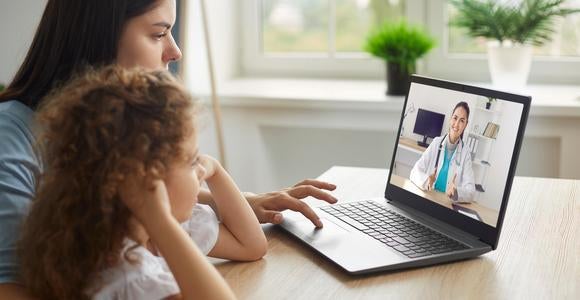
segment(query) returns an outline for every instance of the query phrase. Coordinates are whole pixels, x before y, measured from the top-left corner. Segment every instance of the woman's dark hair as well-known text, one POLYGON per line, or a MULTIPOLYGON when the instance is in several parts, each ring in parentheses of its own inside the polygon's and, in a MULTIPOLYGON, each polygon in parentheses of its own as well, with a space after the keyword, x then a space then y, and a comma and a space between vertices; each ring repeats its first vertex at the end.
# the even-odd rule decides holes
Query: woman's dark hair
POLYGON ((117 53, 119 41, 127 21, 134 17, 144 14, 155 7, 155 0, 48 0, 42 17, 26 57, 13 79, 4 92, 0 94, 0 102, 11 100, 18 100, 34 110, 51 89, 68 81, 74 73, 82 71, 86 66, 97 67, 108 65, 115 61, 117 53))
MULTIPOLYGON (((458 103, 457 103, 453 110, 452 114, 459 108, 461 107, 462 108, 466 111, 467 115, 467 120, 466 118, 467 124, 469 120, 470 110, 468 103, 467 103, 463 101, 458 103)), ((463 141, 463 131, 460 137, 463 141)))

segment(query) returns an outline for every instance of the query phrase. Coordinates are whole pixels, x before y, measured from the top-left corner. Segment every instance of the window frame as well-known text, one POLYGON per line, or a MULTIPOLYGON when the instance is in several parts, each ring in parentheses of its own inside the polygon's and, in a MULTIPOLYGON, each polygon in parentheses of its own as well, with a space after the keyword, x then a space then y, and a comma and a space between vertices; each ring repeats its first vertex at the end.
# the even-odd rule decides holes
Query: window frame
MULTIPOLYGON (((334 55, 315 53, 296 53, 264 54, 261 48, 262 44, 260 6, 262 0, 247 0, 246 5, 241 5, 242 19, 240 30, 242 47, 239 56, 241 60, 240 67, 240 75, 248 77, 299 77, 324 78, 379 79, 383 79, 385 75, 385 66, 383 61, 364 53, 357 53, 334 55)), ((418 72, 430 76, 460 81, 490 82, 490 78, 486 54, 448 54, 448 32, 446 28, 446 0, 406 0, 405 17, 411 22, 421 24, 437 39, 438 45, 423 59, 419 61, 418 72), (464 67, 469 64, 469 68, 464 67)), ((580 80, 580 57, 576 58, 572 57, 558 58, 534 55, 530 72, 528 83, 543 83, 578 84, 580 80)), ((334 25, 330 25, 332 31, 334 25)))
MULTIPOLYGON (((339 78, 377 79, 384 77, 385 67, 382 61, 364 53, 342 53, 338 55, 323 53, 304 53, 294 54, 290 53, 270 54, 265 54, 261 48, 262 43, 261 18, 259 14, 261 10, 261 0, 247 0, 247 4, 242 7, 242 29, 241 74, 245 76, 300 77, 304 76, 318 78, 326 77, 339 78)), ((424 9, 426 0, 406 0, 406 18, 412 22, 424 22, 424 9)), ((330 24, 330 30, 334 30, 334 24, 330 24)), ((332 4, 328 13, 332 13, 332 4)), ((328 41, 334 43, 330 36, 328 41)))
MULTIPOLYGON (((487 54, 452 54, 448 53, 448 32, 445 21, 447 18, 446 0, 432 0, 427 3, 426 11, 427 11, 425 26, 430 29, 431 34, 440 42, 436 48, 431 51, 426 61, 426 69, 431 76, 463 81, 478 81, 491 82, 487 58, 487 54), (469 64, 468 70, 464 67, 469 64)), ((545 56, 539 56, 533 55, 528 83, 539 83, 578 84, 580 81, 580 57, 567 57, 557 58, 545 56)))

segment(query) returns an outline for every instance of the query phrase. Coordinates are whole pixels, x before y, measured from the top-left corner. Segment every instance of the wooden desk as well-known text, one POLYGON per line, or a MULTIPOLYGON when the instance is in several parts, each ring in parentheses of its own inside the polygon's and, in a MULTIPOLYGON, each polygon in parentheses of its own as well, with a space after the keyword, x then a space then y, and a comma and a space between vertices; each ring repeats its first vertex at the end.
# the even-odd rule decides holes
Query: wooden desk
MULTIPOLYGON (((453 209, 451 200, 443 193, 435 191, 429 191, 423 190, 406 178, 393 174, 391 177, 391 183, 395 185, 439 204, 448 208, 453 209)), ((498 218, 499 211, 485 207, 477 203, 463 203, 458 205, 475 211, 476 211, 484 222, 494 227, 496 226, 498 218)))
POLYGON ((399 140, 399 144, 402 145, 403 145, 418 151, 422 153, 423 152, 428 148, 421 146, 418 145, 416 140, 413 140, 409 138, 404 137, 400 137, 399 140))
MULTIPOLYGON (((464 299, 580 299, 580 180, 571 180, 532 178, 516 178, 507 211, 498 249, 479 258, 437 266, 391 273, 382 273, 361 277, 349 276, 329 261, 323 258, 275 226, 264 225, 269 242, 269 251, 263 260, 251 263, 215 262, 218 268, 240 299, 435 299, 439 298, 464 299)), ((384 169, 333 167, 319 178, 338 184, 338 189, 334 193, 341 201, 356 200, 383 195, 388 171, 384 169)))

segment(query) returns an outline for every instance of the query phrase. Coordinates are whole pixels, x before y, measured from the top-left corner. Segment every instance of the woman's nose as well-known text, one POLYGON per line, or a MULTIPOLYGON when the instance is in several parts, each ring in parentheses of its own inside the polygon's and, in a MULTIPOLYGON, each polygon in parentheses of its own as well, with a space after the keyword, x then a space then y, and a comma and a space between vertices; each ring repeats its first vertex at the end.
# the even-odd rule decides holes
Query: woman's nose
POLYGON ((180 49, 173 38, 172 36, 169 42, 168 48, 164 51, 164 55, 163 60, 167 63, 171 61, 177 61, 181 59, 182 57, 182 53, 180 49))

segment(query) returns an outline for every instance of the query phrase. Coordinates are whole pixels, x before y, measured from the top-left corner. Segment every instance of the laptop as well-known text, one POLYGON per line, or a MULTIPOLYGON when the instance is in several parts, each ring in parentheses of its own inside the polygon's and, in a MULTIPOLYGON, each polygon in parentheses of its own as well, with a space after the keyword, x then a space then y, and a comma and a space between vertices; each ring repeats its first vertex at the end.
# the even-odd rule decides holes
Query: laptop
POLYGON ((284 212, 282 228, 349 273, 357 274, 413 268, 472 258, 496 250, 515 172, 530 107, 531 97, 453 82, 413 75, 411 79, 409 90, 404 103, 383 198, 344 200, 332 205, 319 201, 308 201, 324 223, 324 228, 318 229, 295 212, 284 212), (463 125, 458 125, 463 118, 463 125))

